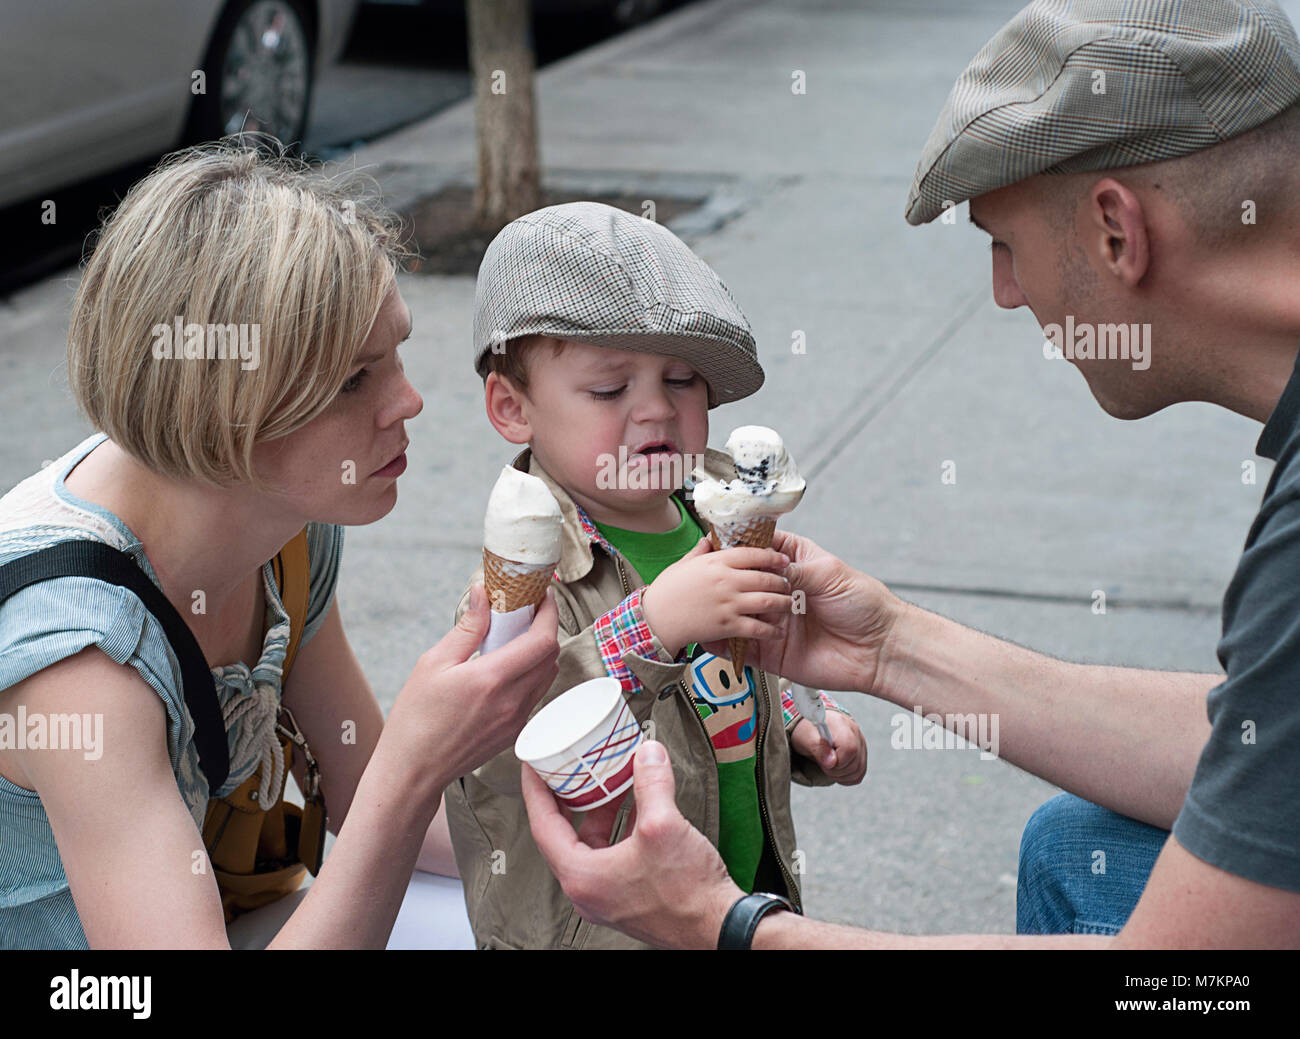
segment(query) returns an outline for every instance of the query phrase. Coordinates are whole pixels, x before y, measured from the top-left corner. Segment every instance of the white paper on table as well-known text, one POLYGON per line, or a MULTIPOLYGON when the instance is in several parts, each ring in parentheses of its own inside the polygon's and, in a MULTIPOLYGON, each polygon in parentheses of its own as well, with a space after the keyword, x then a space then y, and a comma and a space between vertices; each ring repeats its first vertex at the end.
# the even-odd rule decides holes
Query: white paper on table
POLYGON ((475 948, 474 936, 467 914, 462 883, 457 879, 417 871, 413 873, 386 947, 390 950, 435 949, 471 950, 475 948))
POLYGON ((491 622, 488 634, 484 637, 479 650, 480 655, 485 655, 503 646, 514 638, 528 630, 534 617, 534 607, 529 605, 506 613, 490 612, 491 622))

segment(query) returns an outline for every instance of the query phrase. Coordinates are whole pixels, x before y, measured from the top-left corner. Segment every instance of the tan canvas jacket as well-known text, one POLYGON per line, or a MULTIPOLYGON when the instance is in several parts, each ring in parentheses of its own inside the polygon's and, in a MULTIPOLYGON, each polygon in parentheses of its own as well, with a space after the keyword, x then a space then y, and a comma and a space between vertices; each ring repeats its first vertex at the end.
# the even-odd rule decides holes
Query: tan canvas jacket
MULTIPOLYGON (((521 794, 519 761, 509 749, 446 789, 448 820, 471 922, 479 948, 646 948, 624 934, 583 920, 564 894, 533 842, 521 794)), ((613 558, 584 534, 575 503, 525 449, 514 461, 514 467, 542 479, 553 493, 564 515, 562 555, 552 585, 558 598, 560 634, 559 674, 537 709, 580 682, 608 674, 592 625, 643 584, 632 567, 620 554, 613 558)), ((718 776, 713 747, 686 684, 688 664, 673 662, 656 637, 650 647, 659 658, 628 652, 621 658, 641 688, 627 697, 639 724, 653 723, 654 737, 667 746, 673 764, 679 810, 717 846, 719 838, 718 776)), ((827 785, 832 782, 815 763, 792 753, 787 738, 798 716, 785 728, 775 675, 758 675, 756 752, 760 802, 769 836, 754 888, 784 894, 800 905, 789 791, 791 779, 804 785, 827 785)), ((709 449, 703 468, 722 479, 735 478, 734 468, 728 455, 709 449)), ((633 802, 630 794, 619 811, 613 837, 621 837, 633 802)), ((468 587, 456 610, 457 621, 467 607, 468 587)), ((483 579, 481 565, 470 582, 483 579)))

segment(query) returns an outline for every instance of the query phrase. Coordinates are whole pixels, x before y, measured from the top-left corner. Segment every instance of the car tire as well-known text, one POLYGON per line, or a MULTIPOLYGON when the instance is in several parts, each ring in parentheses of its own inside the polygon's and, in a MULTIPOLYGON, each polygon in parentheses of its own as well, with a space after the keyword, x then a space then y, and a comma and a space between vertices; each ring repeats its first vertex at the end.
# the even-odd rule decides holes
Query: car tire
POLYGON ((614 0, 607 13, 607 19, 614 29, 623 30, 639 25, 655 17, 662 12, 663 6, 661 0, 614 0))
POLYGON ((221 14, 201 66, 205 73, 205 93, 196 95, 185 132, 185 145, 209 141, 242 131, 269 134, 282 142, 291 154, 300 154, 310 108, 315 76, 315 25, 313 15, 301 0, 233 0, 221 14))

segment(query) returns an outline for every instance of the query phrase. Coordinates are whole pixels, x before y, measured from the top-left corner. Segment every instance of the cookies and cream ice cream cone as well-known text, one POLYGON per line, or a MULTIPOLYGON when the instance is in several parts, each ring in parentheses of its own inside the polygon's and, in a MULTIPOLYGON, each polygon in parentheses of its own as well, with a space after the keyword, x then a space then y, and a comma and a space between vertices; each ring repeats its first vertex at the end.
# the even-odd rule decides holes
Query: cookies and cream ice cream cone
MULTIPOLYGON (((733 431, 725 446, 735 465, 737 476, 734 480, 721 481, 700 475, 693 488, 693 500, 697 513, 710 524, 710 538, 715 548, 748 547, 767 548, 771 546, 778 516, 792 510, 802 498, 806 485, 786 450, 779 434, 766 427, 745 425, 733 431)), ((733 669, 738 676, 743 675, 749 639, 735 638, 728 641, 733 669)))
POLYGON ((492 625, 480 651, 485 653, 497 648, 527 628, 537 607, 541 604, 560 558, 563 517, 557 502, 542 480, 507 466, 502 471, 490 495, 484 524, 483 565, 484 584, 492 615, 492 625))
MULTIPOLYGON (((776 523, 775 518, 760 517, 746 522, 710 525, 710 539, 715 549, 738 547, 750 547, 767 548, 771 546, 776 523)), ((733 638, 729 641, 729 654, 735 674, 742 677, 747 655, 748 638, 733 638)))

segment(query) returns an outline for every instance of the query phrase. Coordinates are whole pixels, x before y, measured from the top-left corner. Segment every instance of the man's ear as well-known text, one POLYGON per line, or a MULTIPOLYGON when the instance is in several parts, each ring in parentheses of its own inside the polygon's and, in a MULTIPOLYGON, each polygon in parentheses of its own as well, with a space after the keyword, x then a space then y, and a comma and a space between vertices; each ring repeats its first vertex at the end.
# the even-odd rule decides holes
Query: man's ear
POLYGON ((1122 183, 1110 177, 1098 180, 1088 192, 1085 234, 1085 241, 1091 241, 1094 255, 1103 267, 1130 289, 1135 288, 1146 274, 1150 263, 1147 216, 1137 195, 1122 183))
POLYGON ((531 425, 525 414, 524 405, 527 397, 504 376, 494 371, 488 373, 485 384, 485 409, 490 422, 500 435, 509 442, 517 444, 527 444, 532 438, 531 425))

